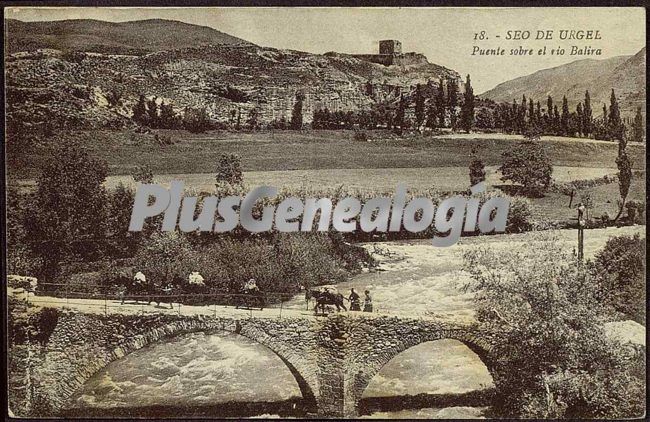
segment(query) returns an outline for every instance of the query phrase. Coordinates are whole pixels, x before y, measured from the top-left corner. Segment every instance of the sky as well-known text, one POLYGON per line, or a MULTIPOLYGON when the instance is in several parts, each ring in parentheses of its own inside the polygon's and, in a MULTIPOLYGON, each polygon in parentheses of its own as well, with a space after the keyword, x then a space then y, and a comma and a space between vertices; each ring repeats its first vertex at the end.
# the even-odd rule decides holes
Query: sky
POLYGON ((5 17, 27 21, 58 20, 87 18, 117 22, 157 18, 177 20, 188 23, 207 26, 262 46, 298 50, 316 53, 335 51, 345 53, 376 53, 378 40, 397 39, 402 41, 402 50, 423 53, 431 62, 456 70, 462 75, 470 74, 475 93, 481 93, 505 81, 543 69, 586 58, 602 59, 620 55, 633 55, 645 46, 645 8, 630 8, 220 8, 32 8, 17 7, 5 9, 5 17), (521 46, 537 50, 547 45, 547 50, 562 47, 569 52, 572 45, 602 49, 602 56, 509 56, 510 49, 521 46), (599 30, 601 40, 558 40, 559 30, 599 30), (482 48, 505 48, 508 56, 479 56, 471 54, 474 46, 482 48), (530 31, 532 37, 527 40, 506 40, 508 31, 530 31), (536 30, 553 30, 556 39, 548 41, 534 40, 536 30), (487 39, 474 41, 475 34, 485 31, 487 39))

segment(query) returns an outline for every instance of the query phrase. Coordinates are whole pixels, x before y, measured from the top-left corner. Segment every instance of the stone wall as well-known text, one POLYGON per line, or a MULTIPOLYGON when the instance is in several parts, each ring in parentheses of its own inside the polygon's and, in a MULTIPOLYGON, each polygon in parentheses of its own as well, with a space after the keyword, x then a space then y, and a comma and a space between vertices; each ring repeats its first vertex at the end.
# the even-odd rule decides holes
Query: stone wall
POLYGON ((484 361, 488 369, 492 369, 489 338, 470 327, 437 321, 361 314, 338 314, 323 318, 308 317, 284 319, 169 315, 102 315, 65 311, 59 313, 57 324, 47 342, 43 346, 31 345, 28 354, 24 344, 15 356, 22 364, 12 365, 11 378, 31 386, 22 390, 16 386, 10 390, 10 404, 16 416, 55 416, 70 405, 69 401, 88 379, 111 362, 147 345, 191 332, 234 332, 266 346, 282 360, 294 376, 300 388, 307 409, 320 416, 337 417, 353 417, 357 415, 357 405, 368 383, 386 363, 403 351, 424 342, 442 339, 455 339, 464 343, 484 361))

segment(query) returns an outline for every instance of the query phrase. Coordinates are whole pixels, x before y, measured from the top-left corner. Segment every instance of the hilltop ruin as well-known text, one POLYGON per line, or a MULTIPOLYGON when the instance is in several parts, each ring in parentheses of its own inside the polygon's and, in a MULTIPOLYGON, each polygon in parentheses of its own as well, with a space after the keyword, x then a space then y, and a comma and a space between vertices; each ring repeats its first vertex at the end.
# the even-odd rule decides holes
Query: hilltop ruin
POLYGON ((400 40, 380 40, 378 46, 378 54, 352 54, 352 56, 363 60, 387 66, 396 65, 408 65, 421 64, 427 61, 426 57, 422 54, 413 52, 402 53, 402 46, 400 40))

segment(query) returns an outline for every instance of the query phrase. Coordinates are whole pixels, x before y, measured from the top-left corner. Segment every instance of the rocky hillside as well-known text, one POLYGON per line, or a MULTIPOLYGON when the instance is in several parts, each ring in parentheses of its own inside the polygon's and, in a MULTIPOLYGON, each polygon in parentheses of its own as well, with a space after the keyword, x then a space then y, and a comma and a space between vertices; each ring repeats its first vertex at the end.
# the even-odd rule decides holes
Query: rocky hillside
MULTIPOLYGON (((22 41, 12 40, 14 34, 10 31, 8 41, 14 51, 6 57, 7 106, 10 123, 18 121, 34 124, 46 123, 54 127, 119 127, 129 124, 132 107, 141 94, 172 104, 179 112, 186 107, 205 108, 213 119, 225 121, 240 112, 244 122, 250 109, 258 108, 262 123, 289 117, 298 91, 305 95, 303 110, 304 121, 309 122, 315 110, 326 107, 333 111, 362 109, 382 100, 398 99, 402 92, 409 91, 418 83, 437 82, 442 78, 460 80, 460 75, 454 71, 428 62, 424 57, 407 65, 385 66, 368 62, 348 55, 330 53, 323 55, 261 47, 243 42, 183 47, 184 41, 170 40, 153 44, 131 40, 130 47, 165 49, 145 54, 112 54, 89 51, 86 43, 67 40, 67 46, 75 45, 77 51, 41 48, 27 51, 15 51, 22 41)), ((143 26, 167 24, 170 34, 178 26, 188 26, 180 22, 164 21, 142 21, 143 26)), ((106 36, 107 42, 113 42, 119 38, 106 36)), ((224 35, 206 27, 206 31, 224 35)))
POLYGON ((555 101, 560 101, 565 94, 572 109, 584 99, 585 91, 589 90, 595 115, 599 113, 604 102, 609 105, 610 89, 614 89, 621 106, 621 111, 624 116, 633 116, 637 107, 641 106, 644 111, 646 94, 645 73, 646 49, 642 48, 635 56, 620 56, 602 60, 585 59, 577 61, 553 68, 541 70, 532 74, 505 82, 479 96, 499 102, 510 102, 514 99, 519 101, 522 95, 538 100, 544 104, 547 96, 551 95, 555 101))
POLYGON ((172 46, 179 48, 216 44, 251 44, 246 41, 218 31, 209 27, 194 25, 172 20, 155 19, 117 23, 86 19, 34 22, 23 22, 12 18, 5 21, 7 37, 7 51, 11 53, 41 49, 55 49, 67 51, 80 51, 110 54, 144 54, 168 49, 172 46))

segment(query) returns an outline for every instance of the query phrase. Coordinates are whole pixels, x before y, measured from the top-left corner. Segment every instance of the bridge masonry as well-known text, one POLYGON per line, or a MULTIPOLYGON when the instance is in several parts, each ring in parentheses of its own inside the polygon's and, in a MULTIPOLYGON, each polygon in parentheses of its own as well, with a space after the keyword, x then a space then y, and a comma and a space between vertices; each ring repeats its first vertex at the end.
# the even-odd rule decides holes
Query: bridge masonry
POLYGON ((223 331, 236 333, 266 346, 282 360, 296 379, 307 408, 316 415, 322 417, 354 417, 358 415, 357 407, 363 393, 372 378, 385 364, 402 351, 424 342, 442 339, 455 339, 464 343, 479 356, 491 371, 493 362, 490 353, 490 338, 469 326, 428 319, 419 319, 351 313, 320 317, 261 318, 236 316, 230 317, 198 315, 106 315, 64 310, 58 311, 55 323, 51 324, 49 336, 37 344, 21 345, 14 355, 19 361, 10 363, 10 409, 18 416, 40 417, 57 415, 70 406, 72 397, 94 374, 110 363, 149 344, 166 341, 177 336, 194 332, 218 333, 223 331))

